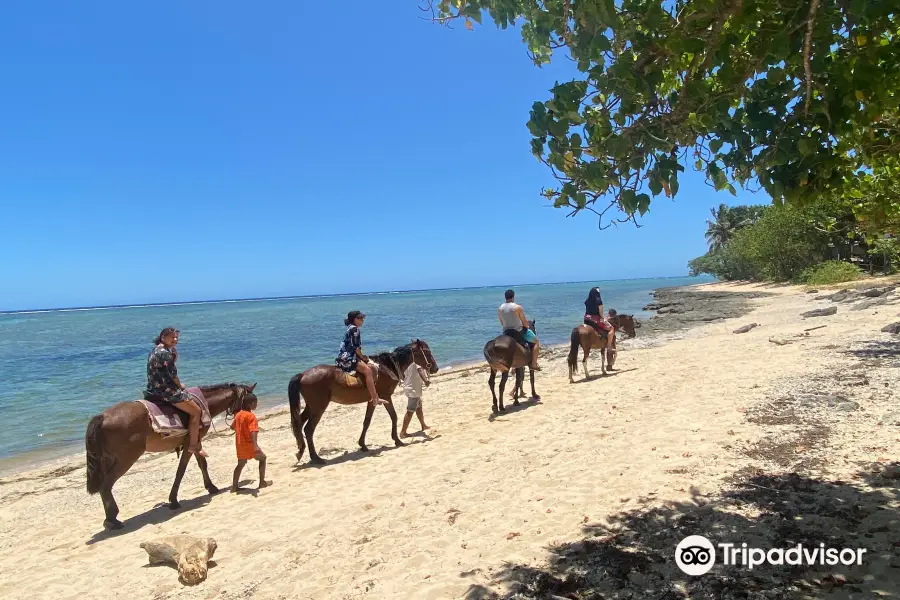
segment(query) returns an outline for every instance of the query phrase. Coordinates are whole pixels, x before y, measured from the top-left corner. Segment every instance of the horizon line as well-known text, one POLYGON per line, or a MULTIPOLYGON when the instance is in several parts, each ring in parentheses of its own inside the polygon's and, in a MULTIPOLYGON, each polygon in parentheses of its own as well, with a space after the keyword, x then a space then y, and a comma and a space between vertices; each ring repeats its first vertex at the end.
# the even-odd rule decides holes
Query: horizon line
MULTIPOLYGON (((505 287, 515 287, 545 285, 562 285, 578 283, 588 283, 589 280, 573 281, 541 282, 506 284, 498 284, 475 286, 458 286, 438 288, 429 288, 356 292, 290 295, 282 296, 214 299, 204 300, 189 300, 165 302, 132 304, 120 304, 85 306, 73 306, 37 309, 33 308, 26 309, 0 310, 0 315, 21 314, 33 314, 51 312, 105 310, 132 308, 152 308, 172 306, 225 303, 257 302, 270 301, 358 296, 388 294, 398 294, 424 292, 457 291, 505 287)), ((594 280, 597 282, 636 281, 654 279, 669 279, 690 277, 690 275, 671 275, 667 276, 642 277, 594 280)))

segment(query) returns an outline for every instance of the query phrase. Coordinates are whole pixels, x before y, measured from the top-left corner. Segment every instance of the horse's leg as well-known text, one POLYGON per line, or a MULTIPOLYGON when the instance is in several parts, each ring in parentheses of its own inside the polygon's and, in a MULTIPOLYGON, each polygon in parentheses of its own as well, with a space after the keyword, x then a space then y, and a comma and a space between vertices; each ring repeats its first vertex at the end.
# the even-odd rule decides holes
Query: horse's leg
POLYGON ((317 453, 315 449, 313 436, 316 428, 324 412, 324 408, 321 412, 315 413, 311 413, 309 420, 305 426, 304 431, 306 435, 308 448, 309 448, 310 462, 314 464, 325 464, 325 462, 317 453))
POLYGON ((498 412, 498 406, 497 397, 495 391, 496 369, 491 368, 489 380, 489 386, 491 390, 492 396, 492 410, 494 413, 498 412))
POLYGON ((169 495, 169 508, 172 510, 178 510, 181 506, 177 499, 178 491, 188 463, 191 457, 191 453, 189 453, 185 450, 187 443, 182 447, 180 460, 177 468, 174 482, 169 495))
POLYGON ((308 421, 309 417, 309 410, 308 404, 301 413, 300 418, 300 422, 301 434, 297 440, 298 447, 298 451, 296 455, 298 462, 301 460, 306 448, 305 437, 302 432, 303 425, 308 421))
POLYGON ((365 443, 365 439, 367 431, 371 422, 372 417, 376 406, 369 402, 368 401, 365 413, 363 427, 358 443, 360 449, 364 452, 368 452, 369 450, 365 443))
POLYGON ((601 376, 607 376, 606 365, 608 353, 608 339, 605 346, 603 346, 601 350, 602 351, 601 358, 601 376))
POLYGON ((510 372, 506 371, 502 373, 500 382, 499 387, 499 401, 498 412, 505 412, 505 408, 503 402, 503 395, 507 380, 510 372))
POLYGON ((212 482, 208 472, 208 466, 207 459, 197 454, 195 457, 202 474, 205 489, 212 495, 219 493, 220 490, 212 482))
POLYGON ((535 375, 534 370, 529 368, 532 398, 536 400, 540 400, 540 396, 536 393, 535 388, 535 375))
POLYGON ((384 406, 390 416, 392 424, 392 428, 391 435, 396 447, 404 446, 405 444, 399 437, 397 430, 397 414, 390 398, 387 398, 384 406))
MULTIPOLYGON (((513 400, 514 400, 513 405, 517 406, 520 404, 518 399, 519 397, 519 389, 523 386, 524 374, 524 367, 516 369, 514 385, 514 391, 515 389, 513 400)), ((524 392, 522 395, 524 396, 524 392)))
POLYGON ((588 360, 591 349, 591 342, 589 341, 587 346, 583 345, 582 347, 583 351, 583 368, 585 376, 585 379, 589 379, 588 364, 588 360))
MULTIPOLYGON (((128 471, 143 453, 146 446, 146 438, 142 438, 136 442, 132 441, 128 435, 126 445, 119 446, 115 443, 123 438, 118 440, 114 438, 104 440, 111 449, 115 448, 115 454, 104 458, 112 462, 109 472, 105 473, 103 483, 99 491, 105 512, 104 529, 119 529, 123 527, 123 523, 117 519, 119 509, 112 493, 113 487, 119 478, 128 471)), ((132 431, 126 431, 125 435, 132 431)), ((146 426, 149 428, 149 421, 146 426)))

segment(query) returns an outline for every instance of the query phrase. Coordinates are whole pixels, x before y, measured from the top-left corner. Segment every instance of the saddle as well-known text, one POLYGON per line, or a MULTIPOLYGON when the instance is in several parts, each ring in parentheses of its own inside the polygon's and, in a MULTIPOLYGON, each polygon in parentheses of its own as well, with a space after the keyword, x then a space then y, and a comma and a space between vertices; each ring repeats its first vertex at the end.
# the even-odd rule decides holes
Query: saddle
MULTIPOLYGON (((180 437, 188 434, 188 428, 189 416, 161 399, 151 395, 148 400, 136 400, 142 404, 147 411, 151 426, 154 432, 165 438, 170 437, 180 437)), ((209 427, 212 421, 206 400, 201 390, 195 387, 185 389, 189 396, 201 409, 201 428, 209 427)))
MULTIPOLYGON (((349 373, 342 370, 338 367, 334 367, 336 371, 335 382, 336 384, 346 388, 360 388, 366 386, 364 379, 355 371, 349 373)), ((373 383, 377 383, 379 375, 380 366, 372 360, 369 364, 372 371, 373 383)))

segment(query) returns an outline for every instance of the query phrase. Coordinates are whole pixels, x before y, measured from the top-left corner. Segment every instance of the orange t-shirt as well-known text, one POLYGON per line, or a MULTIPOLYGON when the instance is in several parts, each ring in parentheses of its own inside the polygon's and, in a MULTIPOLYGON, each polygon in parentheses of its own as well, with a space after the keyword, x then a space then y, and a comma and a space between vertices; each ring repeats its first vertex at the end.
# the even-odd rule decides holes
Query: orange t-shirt
POLYGON ((252 440, 251 433, 259 431, 257 419, 253 413, 245 410, 240 410, 235 416, 234 423, 237 457, 240 460, 247 460, 255 457, 254 445, 252 440))

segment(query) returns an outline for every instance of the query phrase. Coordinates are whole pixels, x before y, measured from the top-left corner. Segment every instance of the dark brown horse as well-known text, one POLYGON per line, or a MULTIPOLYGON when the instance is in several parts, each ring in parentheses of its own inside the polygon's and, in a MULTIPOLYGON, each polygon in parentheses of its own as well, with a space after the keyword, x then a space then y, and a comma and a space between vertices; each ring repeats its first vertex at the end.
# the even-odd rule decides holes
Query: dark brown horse
MULTIPOLYGON (((483 352, 491 371, 489 382, 493 400, 492 409, 494 413, 505 412, 503 401, 503 394, 510 370, 516 371, 516 380, 514 385, 513 403, 515 407, 520 404, 518 400, 520 391, 524 397, 522 388, 524 377, 524 367, 529 366, 531 389, 533 398, 540 399, 539 395, 535 392, 534 379, 534 371, 530 369, 531 361, 531 351, 520 345, 513 337, 501 335, 488 342, 485 346, 483 352), (498 404, 498 395, 495 391, 496 372, 501 372, 501 378, 499 392, 499 407, 498 404)), ((530 329, 536 334, 534 321, 529 321, 530 329)))
MULTIPOLYGON (((174 510, 180 508, 177 498, 177 493, 191 454, 183 451, 189 435, 163 438, 152 430, 147 409, 140 402, 130 401, 116 404, 90 420, 85 437, 87 460, 87 490, 90 495, 100 493, 105 512, 104 528, 119 529, 124 525, 117 518, 119 510, 111 491, 115 483, 146 452, 169 452, 175 450, 182 450, 174 482, 169 497, 169 507, 174 510)), ((252 392, 256 384, 249 386, 230 383, 200 388, 206 400, 211 418, 226 411, 231 415, 240 409, 245 398, 255 397, 252 392)), ((206 458, 197 455, 196 460, 201 470, 205 487, 211 495, 219 491, 209 478, 206 458)), ((208 429, 201 429, 200 435, 201 439, 208 429)))
MULTIPOLYGON (((583 324, 573 329, 570 339, 571 345, 568 357, 569 377, 570 383, 574 383, 574 375, 577 371, 577 362, 578 348, 581 347, 584 353, 583 362, 585 378, 589 378, 587 363, 591 349, 601 349, 601 363, 602 375, 606 376, 608 370, 612 370, 615 359, 615 340, 608 342, 608 336, 602 336, 591 326, 583 324), (608 345, 613 351, 611 352, 607 350, 608 345)), ((629 338, 635 338, 635 328, 640 326, 635 323, 632 315, 618 314, 608 320, 617 331, 625 331, 629 338)))
MULTIPOLYGON (((363 427, 358 443, 362 451, 367 452, 365 437, 376 406, 371 403, 365 384, 356 377, 350 376, 334 365, 317 365, 293 377, 288 385, 288 394, 292 429, 298 446, 297 459, 301 461, 307 443, 312 464, 324 464, 324 460, 316 452, 313 439, 315 430, 328 405, 333 401, 344 405, 367 404, 363 427), (306 404, 300 412, 300 401, 301 396, 306 404)), ((379 398, 386 401, 385 407, 392 421, 392 438, 397 446, 404 446, 397 433, 397 415, 392 403, 391 398, 407 367, 414 362, 433 374, 439 370, 427 342, 415 339, 411 344, 369 358, 377 364, 375 385, 379 398)))

